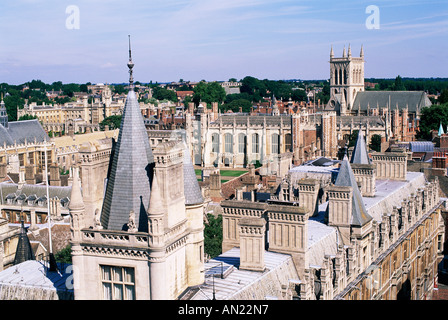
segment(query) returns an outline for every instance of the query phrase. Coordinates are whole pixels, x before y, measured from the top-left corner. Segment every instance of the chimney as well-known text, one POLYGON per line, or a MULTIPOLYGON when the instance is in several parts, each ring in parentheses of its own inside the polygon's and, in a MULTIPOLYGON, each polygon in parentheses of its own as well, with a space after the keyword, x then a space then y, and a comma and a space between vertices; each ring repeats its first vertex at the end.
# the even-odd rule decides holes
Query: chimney
POLYGON ((56 163, 54 163, 50 165, 50 179, 49 184, 52 186, 61 186, 61 184, 59 168, 56 163))
POLYGON ((35 166, 33 165, 27 165, 25 168, 25 180, 26 184, 36 184, 35 171, 35 166))
POLYGON ((265 248, 265 227, 266 221, 262 218, 258 218, 253 217, 249 218, 241 218, 239 222, 240 251, 240 269, 244 270, 264 272, 265 268, 264 258, 265 248))

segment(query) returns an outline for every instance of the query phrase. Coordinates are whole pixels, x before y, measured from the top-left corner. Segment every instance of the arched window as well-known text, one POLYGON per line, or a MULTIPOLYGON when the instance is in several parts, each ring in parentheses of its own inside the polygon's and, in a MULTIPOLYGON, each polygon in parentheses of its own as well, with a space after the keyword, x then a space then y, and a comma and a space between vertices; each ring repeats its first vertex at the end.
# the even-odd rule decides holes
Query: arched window
POLYGON ((292 135, 290 134, 286 134, 285 137, 285 151, 287 152, 291 152, 292 150, 292 135))
POLYGON ((228 153, 233 153, 233 137, 230 133, 226 133, 224 137, 225 141, 225 152, 228 153))
POLYGON ((212 152, 220 153, 219 152, 219 135, 217 133, 213 133, 215 134, 212 134, 212 152))
POLYGON ((344 84, 347 84, 347 73, 345 69, 344 70, 344 79, 343 77, 344 84))
POLYGON ((279 138, 280 138, 278 134, 275 133, 271 135, 271 153, 274 154, 278 154, 280 153, 279 146, 280 148, 279 138))
POLYGON ((259 153, 259 137, 257 133, 254 133, 252 136, 252 153, 259 153))
POLYGON ((243 154, 246 153, 246 135, 242 133, 241 132, 238 136, 238 152, 243 154))
POLYGON ((334 84, 337 85, 338 83, 338 71, 336 68, 334 71, 334 84))
POLYGON ((344 83, 342 81, 342 70, 339 70, 339 84, 340 84, 344 83))

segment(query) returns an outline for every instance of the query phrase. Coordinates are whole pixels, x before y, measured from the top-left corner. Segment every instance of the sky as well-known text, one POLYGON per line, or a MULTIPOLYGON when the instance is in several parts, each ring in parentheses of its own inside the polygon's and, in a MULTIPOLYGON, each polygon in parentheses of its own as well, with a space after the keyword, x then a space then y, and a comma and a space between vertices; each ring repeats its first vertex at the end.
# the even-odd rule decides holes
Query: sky
POLYGON ((128 81, 128 35, 130 35, 134 68, 134 80, 142 82, 201 81, 226 81, 232 78, 240 79, 251 76, 261 79, 281 80, 292 79, 312 80, 329 78, 329 55, 332 45, 336 57, 341 56, 344 47, 351 46, 352 56, 358 56, 362 45, 365 53, 365 78, 425 77, 448 77, 448 0, 356 0, 342 1, 320 0, 135 0, 19 0, 9 1, 3 0, 0 4, 0 83, 19 84, 36 79, 49 83, 60 81, 64 83, 123 83, 128 81), (375 11, 368 10, 373 4, 375 11))

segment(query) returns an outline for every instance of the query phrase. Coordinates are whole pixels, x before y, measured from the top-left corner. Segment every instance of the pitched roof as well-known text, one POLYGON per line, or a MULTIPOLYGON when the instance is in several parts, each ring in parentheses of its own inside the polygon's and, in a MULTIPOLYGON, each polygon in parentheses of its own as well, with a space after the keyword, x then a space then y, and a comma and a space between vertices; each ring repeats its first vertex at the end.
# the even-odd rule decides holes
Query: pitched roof
POLYGON ((13 145, 14 143, 21 144, 25 143, 25 139, 29 142, 36 140, 38 142, 50 141, 50 139, 48 135, 43 128, 37 119, 27 120, 11 122, 8 123, 8 129, 0 125, 0 145, 3 145, 6 141, 6 145, 13 145))
POLYGON ((149 204, 150 194, 150 187, 154 164, 154 160, 148 137, 136 95, 132 87, 128 94, 124 110, 118 138, 113 153, 113 158, 109 170, 109 174, 102 211, 101 220, 102 225, 105 229, 116 230, 125 230, 129 219, 129 214, 132 209, 136 215, 136 225, 139 231, 147 231, 147 209, 149 204))
POLYGON ((350 161, 350 163, 361 164, 368 164, 372 163, 368 155, 366 144, 362 130, 360 130, 358 134, 357 141, 354 147, 354 148, 350 161))
POLYGON ((357 226, 361 226, 370 221, 372 218, 367 212, 355 178, 353 172, 349 163, 347 159, 341 160, 341 166, 338 173, 336 180, 334 184, 337 186, 348 186, 352 187, 353 191, 352 202, 352 213, 351 224, 357 226))
POLYGON ((392 107, 389 109, 394 110, 398 105, 398 109, 403 109, 408 108, 409 112, 416 112, 418 107, 420 112, 422 108, 430 106, 431 102, 424 91, 362 91, 357 93, 354 101, 352 107, 353 110, 357 111, 359 107, 363 110, 367 110, 369 108, 374 108, 378 107, 383 108, 387 106, 392 107))

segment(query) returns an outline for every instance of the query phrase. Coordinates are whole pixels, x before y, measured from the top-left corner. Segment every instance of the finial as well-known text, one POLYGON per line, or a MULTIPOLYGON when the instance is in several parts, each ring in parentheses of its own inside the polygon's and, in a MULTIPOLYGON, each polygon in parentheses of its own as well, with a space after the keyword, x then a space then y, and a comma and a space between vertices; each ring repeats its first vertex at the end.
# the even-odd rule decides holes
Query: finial
POLYGON ((349 43, 348 50, 348 56, 351 57, 351 47, 349 43))
POLYGON ((330 58, 333 58, 334 56, 333 46, 331 44, 330 58))
POLYGON ((364 57, 364 54, 363 45, 361 45, 360 57, 364 57))
POLYGON ((128 35, 129 39, 129 61, 127 65, 129 69, 129 72, 130 76, 129 81, 130 89, 133 89, 133 71, 134 63, 132 62, 131 49, 130 35, 128 35))

